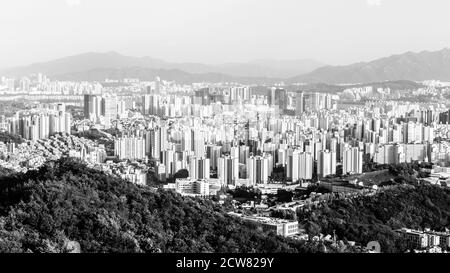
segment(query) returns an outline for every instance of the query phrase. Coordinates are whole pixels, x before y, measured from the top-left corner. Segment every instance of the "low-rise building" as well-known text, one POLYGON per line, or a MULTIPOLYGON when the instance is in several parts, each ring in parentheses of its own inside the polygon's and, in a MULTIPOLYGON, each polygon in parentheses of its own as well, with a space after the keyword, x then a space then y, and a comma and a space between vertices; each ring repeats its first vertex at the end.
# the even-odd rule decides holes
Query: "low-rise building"
POLYGON ((356 192, 360 192, 364 190, 364 187, 360 185, 351 184, 351 183, 344 181, 321 181, 319 185, 319 186, 328 190, 331 192, 351 193, 356 192))
POLYGON ((434 247, 438 246, 442 248, 442 249, 446 249, 450 247, 450 232, 439 232, 433 231, 429 229, 425 229, 424 231, 419 230, 415 230, 404 228, 397 230, 397 231, 402 237, 406 242, 409 248, 417 249, 421 249, 429 247, 434 247))
POLYGON ((270 217, 252 216, 247 216, 232 212, 230 215, 238 216, 239 217, 246 221, 252 222, 257 224, 261 226, 263 230, 268 231, 274 231, 278 235, 282 236, 287 237, 295 235, 299 233, 298 221, 289 220, 270 217))
POLYGON ((402 237, 405 241, 409 249, 410 248, 417 249, 424 248, 428 246, 428 236, 422 232, 420 231, 409 229, 403 228, 396 231, 402 236, 402 237))
POLYGON ((196 195, 205 196, 210 195, 209 184, 206 180, 202 179, 184 178, 177 178, 175 182, 176 183, 168 183, 170 184, 164 186, 165 189, 175 189, 175 191, 183 195, 196 195))

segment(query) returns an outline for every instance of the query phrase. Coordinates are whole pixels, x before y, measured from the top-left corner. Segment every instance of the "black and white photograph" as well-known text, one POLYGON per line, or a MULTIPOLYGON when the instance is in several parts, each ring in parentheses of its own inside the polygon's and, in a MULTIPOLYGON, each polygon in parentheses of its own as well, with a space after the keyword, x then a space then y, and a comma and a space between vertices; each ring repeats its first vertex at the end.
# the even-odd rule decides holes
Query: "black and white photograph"
MULTIPOLYGON (((134 257, 181 272, 224 272, 243 269, 261 271, 318 257, 361 257, 433 257, 450 251, 450 1, 441 0, 0 0, 0 254, 28 253, 27 257, 48 254, 55 260, 66 257, 134 257)), ((316 268, 328 263, 315 261, 316 268)))

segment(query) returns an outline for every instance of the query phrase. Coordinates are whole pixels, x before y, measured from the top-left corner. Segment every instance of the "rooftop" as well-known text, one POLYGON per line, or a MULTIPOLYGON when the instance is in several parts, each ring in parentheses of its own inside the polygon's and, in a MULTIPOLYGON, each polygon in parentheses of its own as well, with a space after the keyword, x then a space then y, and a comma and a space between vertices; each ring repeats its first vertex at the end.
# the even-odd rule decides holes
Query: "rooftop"
POLYGON ((265 224, 275 225, 279 224, 298 223, 298 221, 283 219, 269 217, 257 216, 248 216, 237 213, 231 212, 228 214, 235 216, 241 217, 243 219, 257 222, 265 224))

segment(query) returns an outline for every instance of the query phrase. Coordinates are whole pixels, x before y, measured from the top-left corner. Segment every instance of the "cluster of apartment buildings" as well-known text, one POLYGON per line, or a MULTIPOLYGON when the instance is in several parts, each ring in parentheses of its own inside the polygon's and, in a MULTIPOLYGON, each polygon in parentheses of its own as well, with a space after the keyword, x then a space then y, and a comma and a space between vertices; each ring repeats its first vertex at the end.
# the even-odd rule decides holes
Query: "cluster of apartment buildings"
POLYGON ((37 96, 62 95, 80 96, 85 93, 96 92, 100 92, 102 86, 98 83, 63 81, 53 81, 43 73, 39 73, 25 77, 15 78, 0 77, 0 94, 6 95, 25 94, 37 96))
POLYGON ((60 103, 58 104, 54 104, 42 105, 42 107, 29 110, 18 111, 14 116, 6 118, 5 116, 0 117, 0 130, 6 131, 12 134, 20 136, 25 139, 35 141, 41 139, 45 139, 56 133, 71 134, 72 117, 70 113, 66 112, 65 105, 66 104, 60 103))
POLYGON ((378 101, 345 110, 337 110, 334 96, 324 93, 288 92, 281 88, 265 88, 256 91, 252 88, 224 87, 213 86, 199 89, 192 95, 159 94, 152 91, 142 97, 142 119, 139 124, 124 131, 124 135, 115 139, 115 155, 122 160, 147 160, 156 162, 155 171, 161 180, 169 178, 182 169, 188 170, 192 179, 218 179, 224 185, 255 185, 268 183, 277 167, 284 168, 287 181, 309 180, 336 174, 340 165, 343 174, 362 173, 364 162, 371 160, 382 165, 416 161, 449 163, 444 155, 446 142, 435 143, 435 130, 443 126, 439 119, 442 108, 435 106, 424 107, 408 103, 378 101), (253 99, 259 96, 265 97, 269 107, 250 104, 253 99), (288 113, 290 109, 295 109, 292 116, 288 113), (147 116, 157 117, 148 121, 147 116))
MULTIPOLYGON (((113 127, 121 132, 114 137, 114 159, 121 161, 152 163, 152 169, 163 182, 183 169, 188 170, 190 179, 210 181, 217 179, 223 186, 252 185, 264 185, 270 183, 275 173, 282 171, 286 181, 308 181, 338 174, 355 174, 362 173, 364 161, 373 161, 382 164, 392 164, 404 162, 419 161, 438 163, 443 166, 450 165, 447 140, 436 142, 435 137, 448 137, 449 130, 444 123, 446 110, 438 105, 422 105, 379 100, 346 109, 337 109, 338 96, 317 92, 302 92, 281 87, 271 87, 232 85, 201 85, 193 92, 168 92, 163 81, 156 79, 140 93, 128 98, 103 92, 103 87, 83 96, 84 117, 92 124, 99 124, 107 128, 113 127), (130 109, 134 110, 130 116, 130 109)), ((63 103, 37 111, 25 111, 10 118, 0 118, 0 128, 33 141, 45 139, 56 133, 70 134, 72 121, 63 103)), ((98 148, 73 150, 70 154, 90 162, 105 163, 108 157, 98 148)), ((142 84, 138 80, 128 79, 127 84, 142 84)))

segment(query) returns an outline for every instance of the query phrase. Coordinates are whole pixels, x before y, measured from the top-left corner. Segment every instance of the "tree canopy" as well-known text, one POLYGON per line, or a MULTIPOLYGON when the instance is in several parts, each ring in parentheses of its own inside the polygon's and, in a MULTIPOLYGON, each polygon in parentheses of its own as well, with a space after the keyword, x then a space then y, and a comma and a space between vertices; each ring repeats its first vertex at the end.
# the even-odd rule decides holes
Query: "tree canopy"
POLYGON ((354 198, 339 198, 331 200, 313 209, 301 209, 297 211, 297 217, 308 233, 313 234, 321 233, 326 234, 333 234, 334 230, 339 238, 355 241, 364 244, 373 240, 379 241, 383 252, 401 252, 406 250, 395 230, 403 227, 417 229, 430 228, 434 230, 440 230, 450 227, 450 189, 429 185, 415 185, 405 184, 392 186, 373 196, 361 196, 354 198))
POLYGON ((7 132, 0 131, 0 142, 9 143, 13 143, 20 144, 24 142, 24 139, 19 135, 12 134, 7 132))
POLYGON ((23 174, 16 173, 0 177, 0 244, 0 252, 65 252, 64 246, 69 241, 75 241, 80 244, 82 252, 311 252, 318 251, 316 246, 311 246, 307 243, 281 237, 271 233, 264 232, 254 224, 242 221, 225 213, 221 206, 209 200, 185 197, 171 191, 155 190, 149 187, 140 186, 89 168, 74 159, 63 158, 55 162, 48 162, 41 169, 23 174))

